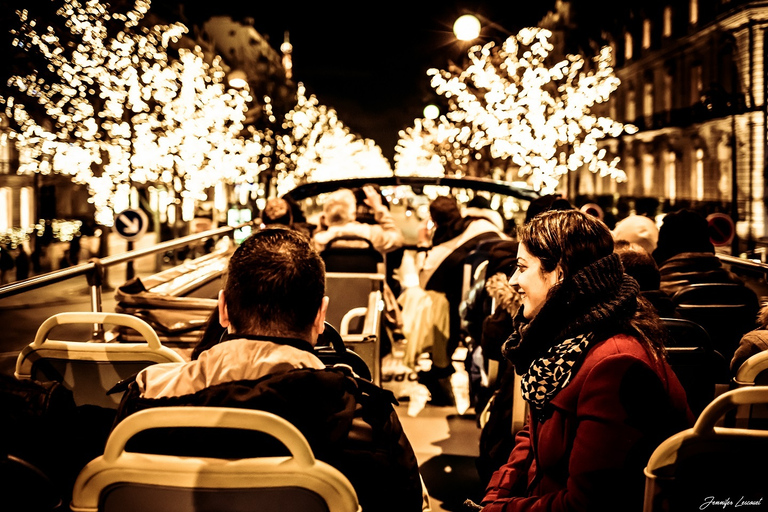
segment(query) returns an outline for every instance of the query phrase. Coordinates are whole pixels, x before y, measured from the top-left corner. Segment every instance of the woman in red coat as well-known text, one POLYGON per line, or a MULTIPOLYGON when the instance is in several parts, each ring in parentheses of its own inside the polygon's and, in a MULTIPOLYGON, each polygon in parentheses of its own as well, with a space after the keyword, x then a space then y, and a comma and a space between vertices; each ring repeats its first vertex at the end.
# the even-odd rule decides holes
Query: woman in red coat
POLYGON ((516 329, 504 345, 504 352, 522 379, 522 390, 531 412, 527 426, 519 432, 507 463, 493 474, 482 503, 483 512, 497 512, 553 510, 614 511, 642 510, 644 482, 643 468, 655 447, 670 435, 690 426, 693 420, 683 388, 666 361, 663 347, 664 330, 650 304, 639 298, 636 280, 625 274, 618 256, 613 253, 613 240, 608 227, 598 219, 576 210, 544 212, 521 228, 517 270, 510 281, 519 287, 523 303, 516 317, 516 329))

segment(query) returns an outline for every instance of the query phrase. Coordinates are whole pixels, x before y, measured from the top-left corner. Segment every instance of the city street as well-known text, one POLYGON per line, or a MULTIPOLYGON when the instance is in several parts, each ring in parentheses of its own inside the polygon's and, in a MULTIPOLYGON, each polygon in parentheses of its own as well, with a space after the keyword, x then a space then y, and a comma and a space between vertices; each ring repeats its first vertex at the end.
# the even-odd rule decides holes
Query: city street
MULTIPOLYGON (((71 279, 43 287, 39 289, 0 299, 0 325, 4 326, 0 339, 0 373, 13 375, 16 360, 20 350, 33 341, 38 328, 45 319, 57 313, 73 311, 90 311, 90 291, 84 276, 80 276, 71 279)), ((81 340, 86 339, 90 334, 88 327, 64 326, 57 329, 56 333, 64 339, 81 340)), ((113 287, 102 291, 102 311, 113 312, 115 303, 113 287)), ((121 284, 124 280, 116 272, 112 280, 121 284)))

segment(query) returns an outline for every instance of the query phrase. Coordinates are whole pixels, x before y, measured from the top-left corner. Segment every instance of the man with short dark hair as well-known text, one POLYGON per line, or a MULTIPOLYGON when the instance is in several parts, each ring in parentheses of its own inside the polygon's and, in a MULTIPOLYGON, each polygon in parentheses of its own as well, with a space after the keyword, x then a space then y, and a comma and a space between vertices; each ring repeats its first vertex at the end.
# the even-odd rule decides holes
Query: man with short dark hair
POLYGON ((323 261, 305 238, 294 231, 286 229, 267 229, 256 233, 242 243, 230 259, 226 283, 218 298, 219 322, 227 331, 223 339, 227 343, 220 343, 201 353, 198 359, 184 364, 163 364, 150 366, 138 374, 136 382, 143 398, 157 398, 190 394, 219 383, 245 379, 256 379, 275 372, 299 368, 325 369, 325 365, 313 354, 313 348, 323 329, 329 299, 325 295, 325 273, 323 261))
MULTIPOLYGON (((325 265, 307 238, 292 230, 279 227, 257 231, 241 244, 230 259, 226 283, 219 295, 218 305, 219 321, 226 331, 220 342, 203 351, 196 360, 183 363, 157 364, 142 370, 127 390, 117 414, 118 420, 142 409, 159 406, 186 405, 224 406, 265 410, 283 417, 292 423, 305 435, 317 458, 331 464, 344 473, 353 485, 364 510, 388 512, 392 510, 420 511, 422 507, 422 490, 416 458, 393 407, 391 393, 355 376, 346 368, 327 368, 312 350, 322 332, 329 299, 325 295, 325 265)), ((230 454, 248 453, 250 443, 238 443, 234 438, 223 448, 230 454)), ((174 440, 156 438, 149 449, 164 449, 174 440)), ((206 439, 181 446, 204 443, 206 439)))

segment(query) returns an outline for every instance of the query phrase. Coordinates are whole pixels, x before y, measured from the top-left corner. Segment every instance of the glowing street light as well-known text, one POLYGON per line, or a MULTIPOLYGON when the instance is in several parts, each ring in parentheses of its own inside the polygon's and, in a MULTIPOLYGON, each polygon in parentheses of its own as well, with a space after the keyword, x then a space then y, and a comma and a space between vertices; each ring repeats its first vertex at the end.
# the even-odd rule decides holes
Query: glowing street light
POLYGON ((229 86, 235 89, 245 89, 248 85, 247 76, 245 72, 239 69, 236 69, 229 74, 228 78, 228 82, 229 86))
POLYGON ((433 120, 438 118, 440 114, 439 106, 438 108, 435 104, 430 104, 425 106, 423 110, 423 115, 425 119, 433 120))
POLYGON ((481 24, 479 20, 476 16, 470 14, 466 14, 461 16, 454 22, 453 29, 455 35, 459 40, 466 41, 470 41, 479 37, 481 29, 481 24))

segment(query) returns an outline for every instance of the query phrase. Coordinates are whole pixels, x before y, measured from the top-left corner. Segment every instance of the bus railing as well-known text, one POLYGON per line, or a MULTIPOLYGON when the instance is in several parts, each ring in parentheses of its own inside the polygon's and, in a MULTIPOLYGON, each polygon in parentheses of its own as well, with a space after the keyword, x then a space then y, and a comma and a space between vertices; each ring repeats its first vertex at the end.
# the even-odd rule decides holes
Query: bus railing
POLYGON ((233 226, 228 226, 214 229, 159 243, 150 247, 132 250, 118 255, 114 255, 101 258, 91 258, 88 262, 38 275, 0 287, 0 299, 12 296, 80 276, 85 276, 90 290, 90 300, 91 310, 95 312, 102 312, 102 300, 101 295, 106 269, 121 264, 128 263, 145 256, 156 254, 188 246, 207 239, 233 235, 236 230, 255 225, 255 221, 233 226))

